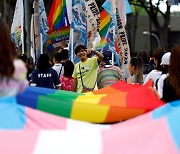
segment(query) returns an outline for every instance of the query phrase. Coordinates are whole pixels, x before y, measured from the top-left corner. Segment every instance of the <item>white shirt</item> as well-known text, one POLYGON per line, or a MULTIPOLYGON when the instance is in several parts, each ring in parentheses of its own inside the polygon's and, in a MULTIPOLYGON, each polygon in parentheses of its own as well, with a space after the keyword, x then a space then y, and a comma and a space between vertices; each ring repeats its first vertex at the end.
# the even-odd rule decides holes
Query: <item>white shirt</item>
POLYGON ((158 81, 157 86, 158 84, 158 91, 160 98, 162 98, 163 92, 164 81, 167 77, 167 74, 163 74, 163 76, 162 74, 158 81))
POLYGON ((64 68, 62 64, 61 63, 57 63, 59 64, 56 64, 52 67, 57 73, 60 78, 64 73, 64 68))
POLYGON ((147 83, 148 80, 152 79, 154 83, 154 86, 156 84, 156 80, 161 76, 162 72, 157 70, 153 70, 145 77, 144 84, 147 83))

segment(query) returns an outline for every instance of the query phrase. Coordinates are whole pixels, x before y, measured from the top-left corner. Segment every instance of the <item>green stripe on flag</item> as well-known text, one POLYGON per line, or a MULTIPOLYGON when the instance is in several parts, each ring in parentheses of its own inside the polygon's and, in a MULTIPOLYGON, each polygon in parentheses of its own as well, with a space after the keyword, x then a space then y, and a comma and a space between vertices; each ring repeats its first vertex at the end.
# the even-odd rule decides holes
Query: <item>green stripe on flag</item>
POLYGON ((45 96, 39 96, 37 105, 37 109, 53 114, 65 117, 70 118, 72 107, 74 101, 79 95, 83 95, 81 94, 65 91, 57 91, 56 93, 47 95, 45 96))

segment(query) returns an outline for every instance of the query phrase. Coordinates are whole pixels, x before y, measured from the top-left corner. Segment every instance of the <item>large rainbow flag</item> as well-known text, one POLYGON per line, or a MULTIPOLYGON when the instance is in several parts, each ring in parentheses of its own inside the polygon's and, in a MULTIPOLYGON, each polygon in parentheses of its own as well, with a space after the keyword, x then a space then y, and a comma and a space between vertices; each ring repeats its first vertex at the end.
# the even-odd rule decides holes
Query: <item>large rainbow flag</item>
POLYGON ((155 153, 160 154, 176 154, 180 153, 180 124, 178 120, 180 119, 180 100, 178 101, 169 103, 153 111, 132 119, 119 123, 106 125, 98 124, 94 124, 72 120, 52 115, 26 107, 18 105, 15 97, 8 98, 0 98, 0 149, 2 154, 30 154, 35 153, 39 154, 50 153, 56 154, 63 153, 93 154, 91 153, 106 154, 112 153, 114 154, 125 153, 129 154, 133 153, 144 154, 144 153, 149 154, 155 153))
POLYGON ((142 114, 152 110, 164 104, 164 102, 160 101, 154 93, 150 88, 151 84, 150 82, 145 85, 133 84, 128 84, 122 81, 120 81, 115 84, 108 87, 96 91, 83 94, 66 91, 48 89, 44 88, 32 87, 27 88, 24 93, 18 95, 17 97, 18 103, 36 109, 57 115, 73 119, 97 123, 104 123, 115 122, 128 119, 142 114))
POLYGON ((49 30, 52 30, 64 27, 65 26, 69 25, 68 17, 67 12, 66 4, 66 0, 54 0, 52 5, 50 11, 48 18, 49 30))

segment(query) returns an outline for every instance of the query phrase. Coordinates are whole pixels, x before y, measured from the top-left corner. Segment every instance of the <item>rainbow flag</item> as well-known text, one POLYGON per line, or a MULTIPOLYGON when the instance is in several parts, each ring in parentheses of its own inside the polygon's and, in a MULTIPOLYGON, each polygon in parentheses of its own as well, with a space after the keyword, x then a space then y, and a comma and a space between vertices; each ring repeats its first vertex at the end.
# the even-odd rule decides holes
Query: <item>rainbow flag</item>
POLYGON ((52 44, 54 44, 67 40, 69 40, 70 32, 70 26, 67 26, 54 30, 48 32, 49 39, 46 44, 48 46, 52 44))
POLYGON ((97 123, 104 123, 115 122, 128 119, 142 114, 152 110, 164 104, 163 102, 159 100, 152 90, 148 87, 151 87, 151 83, 148 82, 146 85, 130 84, 120 81, 115 84, 105 88, 95 91, 83 94, 66 91, 48 89, 44 88, 32 87, 27 88, 25 92, 17 96, 18 103, 36 109, 57 115, 73 119, 97 123))
POLYGON ((104 51, 108 50, 108 42, 106 38, 106 35, 108 31, 110 23, 110 16, 107 11, 103 9, 100 14, 100 27, 99 34, 101 38, 99 45, 95 48, 97 48, 97 50, 101 50, 103 47, 103 50, 106 50, 104 51))
POLYGON ((49 30, 57 29, 65 26, 69 25, 68 17, 67 12, 66 4, 66 0, 54 0, 52 5, 50 11, 48 18, 49 30))
POLYGON ((180 119, 180 101, 172 102, 165 105, 153 111, 133 119, 118 123, 106 125, 89 123, 66 119, 45 113, 32 109, 17 104, 15 97, 9 98, 0 98, 0 145, 1 153, 12 154, 50 153, 76 153, 80 154, 89 153, 87 154, 97 153, 106 154, 111 153, 115 154, 124 153, 132 153, 145 154, 143 153, 173 154, 180 153, 180 124, 178 120, 180 119))

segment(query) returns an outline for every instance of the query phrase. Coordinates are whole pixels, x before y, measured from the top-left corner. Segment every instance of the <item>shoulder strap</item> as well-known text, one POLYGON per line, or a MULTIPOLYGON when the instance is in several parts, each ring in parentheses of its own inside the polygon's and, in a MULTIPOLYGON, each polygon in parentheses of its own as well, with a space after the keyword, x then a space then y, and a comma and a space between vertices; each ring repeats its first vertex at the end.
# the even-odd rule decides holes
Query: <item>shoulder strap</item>
POLYGON ((60 77, 63 65, 61 65, 61 67, 58 77, 60 77))
POLYGON ((82 75, 80 67, 80 62, 79 64, 79 68, 81 81, 82 83, 83 88, 84 86, 82 76, 82 75))

